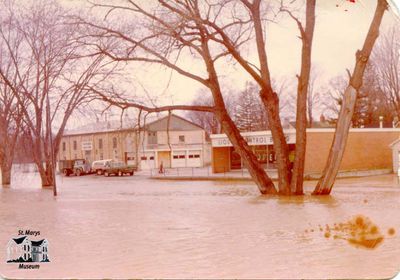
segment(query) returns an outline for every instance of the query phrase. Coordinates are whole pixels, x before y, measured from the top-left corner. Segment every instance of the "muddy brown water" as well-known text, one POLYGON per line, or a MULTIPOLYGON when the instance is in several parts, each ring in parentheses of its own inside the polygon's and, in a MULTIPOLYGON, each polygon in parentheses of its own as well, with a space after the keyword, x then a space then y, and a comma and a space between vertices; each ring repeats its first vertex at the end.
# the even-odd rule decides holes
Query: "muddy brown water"
MULTIPOLYGON (((4 257, 0 259, 0 271, 2 276, 15 278, 241 278, 389 278, 400 270, 400 187, 395 176, 390 175, 353 179, 342 179, 338 181, 331 196, 321 197, 306 196, 300 197, 264 197, 259 195, 254 184, 243 182, 154 181, 141 176, 105 178, 98 176, 59 178, 59 197, 53 198, 51 190, 43 190, 38 187, 38 178, 30 173, 14 175, 14 185, 0 190, 0 252, 4 257), (39 269, 30 270, 18 269, 18 265, 6 263, 6 246, 10 238, 17 236, 19 230, 40 230, 40 238, 46 238, 49 242, 50 263, 41 263, 39 269), (335 224, 351 225, 361 221, 355 220, 358 215, 365 217, 364 223, 371 222, 367 229, 375 235, 377 228, 383 239, 373 249, 356 246, 344 238, 332 238, 336 233, 350 239, 352 231, 334 232, 335 224), (326 226, 333 230, 326 231, 326 226)), ((307 182, 306 190, 311 193, 313 182, 307 182)))

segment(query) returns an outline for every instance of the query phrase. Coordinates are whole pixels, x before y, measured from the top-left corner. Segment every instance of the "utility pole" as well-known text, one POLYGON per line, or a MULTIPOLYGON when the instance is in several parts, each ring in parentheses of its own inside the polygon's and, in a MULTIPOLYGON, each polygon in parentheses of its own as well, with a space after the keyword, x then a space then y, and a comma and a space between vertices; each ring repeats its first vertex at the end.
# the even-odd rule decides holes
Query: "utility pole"
POLYGON ((51 122, 50 107, 49 94, 47 94, 47 104, 46 108, 47 120, 47 129, 49 132, 50 147, 51 155, 51 170, 52 174, 53 194, 55 196, 57 196, 56 178, 55 169, 55 163, 54 150, 53 139, 51 122))

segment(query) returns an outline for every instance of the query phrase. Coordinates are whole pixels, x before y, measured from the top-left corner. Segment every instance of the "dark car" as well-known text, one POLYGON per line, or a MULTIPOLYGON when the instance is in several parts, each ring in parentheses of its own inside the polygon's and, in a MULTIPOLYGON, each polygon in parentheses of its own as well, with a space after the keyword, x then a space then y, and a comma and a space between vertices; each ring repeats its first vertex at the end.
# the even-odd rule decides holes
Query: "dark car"
POLYGON ((126 174, 131 176, 134 175, 134 171, 136 170, 136 167, 131 165, 127 165, 123 162, 119 161, 109 161, 111 162, 107 162, 104 169, 104 176, 109 177, 107 176, 113 175, 122 176, 126 174))

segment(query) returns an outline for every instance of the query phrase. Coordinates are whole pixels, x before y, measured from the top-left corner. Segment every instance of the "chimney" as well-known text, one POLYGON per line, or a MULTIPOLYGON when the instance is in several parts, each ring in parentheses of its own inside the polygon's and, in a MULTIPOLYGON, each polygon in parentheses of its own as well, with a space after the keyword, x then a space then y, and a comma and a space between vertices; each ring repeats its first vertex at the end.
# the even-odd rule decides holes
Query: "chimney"
POLYGON ((379 116, 379 123, 381 130, 383 127, 383 116, 379 116))

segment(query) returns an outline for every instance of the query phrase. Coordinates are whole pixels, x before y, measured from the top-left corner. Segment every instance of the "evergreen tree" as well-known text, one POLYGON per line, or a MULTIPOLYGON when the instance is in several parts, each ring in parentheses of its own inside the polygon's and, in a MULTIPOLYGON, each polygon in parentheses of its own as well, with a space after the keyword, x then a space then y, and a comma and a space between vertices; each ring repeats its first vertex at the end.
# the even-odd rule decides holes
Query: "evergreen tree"
POLYGON ((236 124, 240 131, 253 131, 264 130, 268 129, 268 123, 266 113, 264 108, 258 95, 259 94, 259 90, 258 86, 251 82, 247 82, 245 90, 239 93, 237 97, 234 113, 234 120, 236 124))

